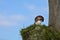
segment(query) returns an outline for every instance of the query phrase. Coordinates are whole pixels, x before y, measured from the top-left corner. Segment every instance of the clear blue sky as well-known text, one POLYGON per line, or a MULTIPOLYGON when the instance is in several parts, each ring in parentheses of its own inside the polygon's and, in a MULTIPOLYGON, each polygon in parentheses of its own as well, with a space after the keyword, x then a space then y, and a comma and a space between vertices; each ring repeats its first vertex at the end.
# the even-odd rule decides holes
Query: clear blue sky
POLYGON ((19 35, 19 30, 22 30, 20 29, 25 28, 30 25, 34 23, 34 19, 37 15, 41 15, 45 18, 45 22, 44 20, 43 24, 48 25, 48 19, 49 13, 48 4, 48 0, 0 0, 0 40, 22 40, 20 33, 19 35))

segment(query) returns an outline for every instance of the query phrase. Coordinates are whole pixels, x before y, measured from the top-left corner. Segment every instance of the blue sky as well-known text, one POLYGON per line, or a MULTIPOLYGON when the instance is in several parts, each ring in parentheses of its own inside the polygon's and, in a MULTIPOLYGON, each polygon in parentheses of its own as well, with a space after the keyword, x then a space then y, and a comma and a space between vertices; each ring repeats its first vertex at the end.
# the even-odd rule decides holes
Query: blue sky
POLYGON ((22 40, 21 35, 20 36, 19 30, 22 30, 20 29, 25 28, 30 25, 34 23, 34 18, 38 15, 42 15, 45 19, 43 23, 43 24, 48 25, 49 12, 48 5, 48 0, 0 0, 0 40, 22 40))

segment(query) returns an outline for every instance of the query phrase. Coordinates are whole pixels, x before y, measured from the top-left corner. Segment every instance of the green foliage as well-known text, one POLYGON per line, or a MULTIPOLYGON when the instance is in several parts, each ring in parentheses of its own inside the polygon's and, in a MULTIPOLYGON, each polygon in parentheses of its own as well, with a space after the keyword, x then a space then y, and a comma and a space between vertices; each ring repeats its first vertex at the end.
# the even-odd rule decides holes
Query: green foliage
POLYGON ((40 27, 39 31, 38 29, 38 33, 42 36, 39 37, 43 40, 60 40, 60 33, 59 32, 55 30, 55 27, 53 31, 50 29, 51 28, 44 25, 39 25, 34 24, 32 25, 31 25, 26 28, 21 30, 21 35, 23 40, 27 40, 29 37, 29 35, 36 33, 35 29, 38 25, 40 27))

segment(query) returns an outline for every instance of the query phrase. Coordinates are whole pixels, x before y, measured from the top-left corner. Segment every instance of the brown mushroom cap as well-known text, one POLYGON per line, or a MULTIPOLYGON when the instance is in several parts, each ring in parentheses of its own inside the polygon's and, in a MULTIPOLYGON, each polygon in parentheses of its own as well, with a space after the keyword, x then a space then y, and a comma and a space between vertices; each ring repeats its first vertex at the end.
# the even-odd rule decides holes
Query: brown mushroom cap
POLYGON ((35 17, 35 22, 37 22, 39 20, 43 22, 44 21, 44 17, 39 15, 40 16, 35 17))

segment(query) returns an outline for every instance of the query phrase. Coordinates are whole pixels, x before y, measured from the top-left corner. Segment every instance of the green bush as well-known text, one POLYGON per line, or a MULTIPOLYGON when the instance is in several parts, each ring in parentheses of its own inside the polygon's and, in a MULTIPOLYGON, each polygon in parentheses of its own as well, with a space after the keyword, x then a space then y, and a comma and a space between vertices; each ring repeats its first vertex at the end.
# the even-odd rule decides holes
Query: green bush
POLYGON ((23 40, 27 40, 29 37, 29 35, 36 33, 35 28, 38 26, 41 28, 36 32, 40 33, 38 34, 43 36, 38 36, 43 40, 60 40, 60 32, 58 32, 54 27, 51 31, 51 28, 47 26, 43 25, 38 25, 35 24, 31 25, 26 28, 21 30, 20 32, 23 40))

